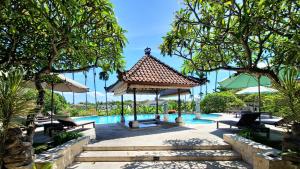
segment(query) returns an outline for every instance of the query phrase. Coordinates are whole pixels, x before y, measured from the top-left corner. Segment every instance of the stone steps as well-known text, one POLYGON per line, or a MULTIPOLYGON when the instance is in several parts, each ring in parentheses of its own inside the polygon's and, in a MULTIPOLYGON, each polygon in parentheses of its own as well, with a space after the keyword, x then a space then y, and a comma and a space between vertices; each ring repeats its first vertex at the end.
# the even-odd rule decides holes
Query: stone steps
POLYGON ((164 151, 171 150, 231 150, 231 146, 228 144, 215 144, 217 145, 209 144, 206 144, 202 145, 198 145, 192 146, 182 145, 172 146, 174 145, 155 146, 106 146, 88 145, 83 147, 83 150, 86 151, 153 151, 166 150, 164 151))
POLYGON ((237 153, 231 150, 176 150, 174 151, 168 150, 164 151, 85 151, 76 157, 75 160, 77 162, 120 162, 143 161, 228 161, 241 160, 241 156, 237 153))

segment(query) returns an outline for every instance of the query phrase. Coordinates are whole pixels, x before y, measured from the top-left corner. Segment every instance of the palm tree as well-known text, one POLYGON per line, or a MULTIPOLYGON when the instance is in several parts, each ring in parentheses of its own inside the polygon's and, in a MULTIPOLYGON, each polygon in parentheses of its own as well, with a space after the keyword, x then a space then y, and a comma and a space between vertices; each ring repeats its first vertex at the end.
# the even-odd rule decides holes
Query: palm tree
POLYGON ((95 100, 95 108, 97 112, 97 107, 98 109, 97 104, 97 100, 96 87, 96 72, 95 68, 93 68, 93 72, 94 84, 94 88, 95 92, 94 90, 95 100))
POLYGON ((106 88, 107 90, 107 84, 106 83, 109 78, 109 75, 107 71, 103 71, 99 73, 99 78, 100 80, 104 80, 105 84, 104 90, 105 89, 106 103, 106 113, 108 117, 108 108, 107 97, 107 93, 106 88))
MULTIPOLYGON (((83 72, 85 79, 85 87, 87 84, 87 71, 85 71, 83 72)), ((85 94, 85 108, 87 111, 87 91, 85 94)))

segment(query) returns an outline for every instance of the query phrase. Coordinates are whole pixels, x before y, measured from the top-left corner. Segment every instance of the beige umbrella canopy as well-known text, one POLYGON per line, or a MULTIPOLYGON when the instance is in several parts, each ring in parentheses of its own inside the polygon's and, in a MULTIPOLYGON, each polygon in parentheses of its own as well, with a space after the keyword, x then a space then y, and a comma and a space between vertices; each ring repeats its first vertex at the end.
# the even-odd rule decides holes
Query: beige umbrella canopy
MULTIPOLYGON (((89 89, 88 87, 73 80, 64 76, 65 75, 59 74, 57 75, 56 75, 61 81, 62 82, 54 83, 53 84, 53 89, 54 91, 67 92, 84 93, 89 91, 89 89)), ((52 84, 50 83, 48 83, 46 87, 48 89, 52 90, 52 84)))
POLYGON ((59 74, 55 76, 58 78, 57 82, 54 82, 54 79, 52 83, 47 83, 46 88, 50 89, 52 91, 51 98, 51 124, 53 121, 53 116, 54 108, 53 103, 54 105, 54 99, 53 94, 54 96, 54 91, 67 92, 69 92, 82 93, 90 91, 88 87, 77 82, 69 78, 68 78, 61 74, 59 74))

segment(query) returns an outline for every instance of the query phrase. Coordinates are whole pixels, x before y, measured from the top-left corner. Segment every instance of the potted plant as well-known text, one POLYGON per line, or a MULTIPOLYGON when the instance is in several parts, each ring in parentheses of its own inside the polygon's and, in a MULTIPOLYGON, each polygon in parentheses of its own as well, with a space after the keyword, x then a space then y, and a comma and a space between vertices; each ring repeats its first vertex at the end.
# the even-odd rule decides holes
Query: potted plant
POLYGON ((282 155, 284 159, 289 161, 296 162, 300 163, 300 85, 298 81, 297 83, 297 78, 299 77, 299 73, 297 68, 293 67, 285 67, 282 72, 282 76, 280 79, 280 84, 279 84, 275 86, 287 101, 287 110, 283 110, 286 121, 291 125, 291 131, 288 130, 286 134, 284 136, 282 145, 283 153, 282 155))
POLYGON ((32 159, 33 153, 32 148, 32 144, 26 136, 24 136, 22 131, 20 128, 20 119, 24 118, 34 109, 34 104, 31 100, 27 100, 25 96, 26 90, 24 87, 23 77, 24 75, 23 70, 14 68, 7 72, 6 73, 0 72, 0 136, 0 169, 4 166, 7 168, 12 168, 28 166, 28 168, 32 168, 32 159))

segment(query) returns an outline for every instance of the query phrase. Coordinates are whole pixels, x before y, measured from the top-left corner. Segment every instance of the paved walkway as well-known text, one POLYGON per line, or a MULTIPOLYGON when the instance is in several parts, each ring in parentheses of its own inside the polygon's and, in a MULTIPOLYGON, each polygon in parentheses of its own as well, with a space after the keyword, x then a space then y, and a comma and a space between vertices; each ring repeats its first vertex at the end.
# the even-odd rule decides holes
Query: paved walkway
MULTIPOLYGON (((95 130, 96 134, 96 140, 88 146, 97 147, 118 147, 122 146, 126 147, 131 146, 183 146, 187 145, 190 146, 213 145, 227 145, 222 138, 223 134, 228 133, 234 133, 238 130, 226 128, 217 130, 215 122, 214 124, 189 125, 166 128, 159 128, 159 127, 143 129, 128 129, 116 124, 104 125, 97 125, 95 130)), ((152 168, 157 169, 163 168, 170 169, 183 169, 210 168, 214 169, 223 168, 251 168, 249 165, 241 161, 177 161, 137 162, 131 161, 133 162, 76 162, 67 169, 87 169, 85 168, 94 169, 107 168, 114 169, 148 169, 152 168)))
POLYGON ((224 133, 233 133, 238 130, 232 129, 221 129, 217 130, 215 123, 211 124, 195 125, 186 126, 182 126, 167 128, 158 128, 158 127, 143 129, 128 129, 116 124, 106 125, 96 125, 96 141, 94 141, 93 145, 102 146, 118 146, 122 145, 127 146, 149 146, 172 145, 188 145, 211 144, 225 144, 222 138, 224 133))

